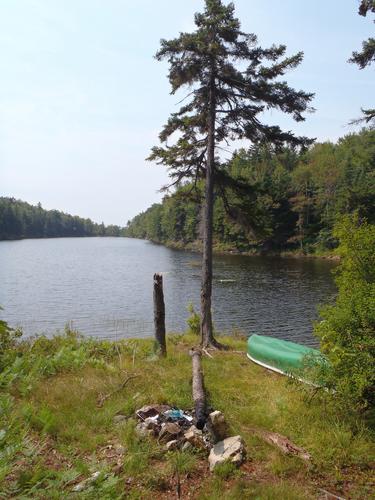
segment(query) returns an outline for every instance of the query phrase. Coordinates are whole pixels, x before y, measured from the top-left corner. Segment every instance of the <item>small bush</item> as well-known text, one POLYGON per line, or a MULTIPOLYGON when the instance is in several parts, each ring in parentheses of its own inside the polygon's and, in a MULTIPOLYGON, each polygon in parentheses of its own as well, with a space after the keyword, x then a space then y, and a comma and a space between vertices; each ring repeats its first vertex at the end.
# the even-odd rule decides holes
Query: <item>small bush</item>
POLYGON ((190 315, 188 319, 187 318, 188 328, 188 333, 191 334, 200 335, 200 315, 196 312, 192 303, 190 303, 187 308, 190 315))
POLYGON ((17 340, 22 336, 22 330, 10 328, 6 321, 0 320, 0 373, 8 365, 14 360, 15 354, 14 348, 17 344, 17 340))
POLYGON ((26 405, 23 409, 23 413, 25 417, 32 427, 36 430, 50 435, 56 437, 58 430, 57 422, 55 417, 49 408, 43 406, 37 413, 32 406, 26 405))
POLYGON ((178 472, 181 475, 190 473, 196 468, 197 464, 197 458, 194 454, 187 451, 178 451, 170 453, 168 460, 168 462, 171 470, 170 471, 171 474, 178 472))
POLYGON ((227 480, 234 475, 239 474, 239 470, 237 468, 233 463, 229 461, 226 461, 222 463, 215 466, 214 472, 215 476, 223 480, 227 480))
POLYGON ((345 216, 342 221, 335 226, 334 235, 340 242, 338 251, 342 259, 339 267, 336 272, 336 281, 338 288, 338 295, 335 304, 324 307, 320 313, 322 321, 315 326, 315 334, 320 338, 322 351, 327 357, 330 363, 330 370, 325 369, 325 375, 328 386, 336 391, 337 399, 347 408, 354 408, 358 410, 374 409, 375 399, 375 246, 375 226, 359 220, 357 215, 345 216))

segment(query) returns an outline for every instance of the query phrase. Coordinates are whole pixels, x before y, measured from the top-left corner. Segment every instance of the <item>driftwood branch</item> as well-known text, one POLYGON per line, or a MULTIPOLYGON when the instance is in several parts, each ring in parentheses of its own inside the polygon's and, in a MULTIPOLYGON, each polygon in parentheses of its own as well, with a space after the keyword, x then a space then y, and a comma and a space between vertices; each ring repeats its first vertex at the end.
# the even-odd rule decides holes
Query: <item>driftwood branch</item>
POLYGON ((105 401, 111 397, 118 392, 120 392, 127 384, 130 381, 139 376, 136 374, 132 374, 134 375, 129 375, 115 390, 107 394, 102 394, 101 392, 98 396, 97 401, 97 407, 102 408, 105 402, 105 401))
POLYGON ((201 363, 201 351, 197 349, 193 349, 189 352, 192 358, 192 394, 195 408, 196 426, 199 429, 203 429, 206 422, 207 417, 206 406, 206 397, 204 388, 203 373, 201 363))
POLYGON ((285 454, 297 456, 298 457, 305 461, 311 460, 311 455, 307 451, 302 448, 297 446, 286 437, 280 434, 256 428, 252 428, 251 430, 265 441, 268 443, 277 447, 285 454))
POLYGON ((345 498, 338 496, 324 489, 320 488, 317 489, 325 496, 320 497, 323 499, 326 500, 345 500, 345 498))

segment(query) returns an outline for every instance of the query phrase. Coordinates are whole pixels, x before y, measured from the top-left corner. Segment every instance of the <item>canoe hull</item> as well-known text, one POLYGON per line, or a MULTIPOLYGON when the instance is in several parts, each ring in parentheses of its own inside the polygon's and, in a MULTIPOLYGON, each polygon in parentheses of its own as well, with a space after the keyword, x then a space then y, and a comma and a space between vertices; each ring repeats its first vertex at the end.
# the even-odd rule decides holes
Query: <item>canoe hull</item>
POLYGON ((309 366, 319 363, 322 357, 318 350, 288 341, 254 334, 248 338, 247 355, 250 360, 266 368, 285 375, 298 375, 309 366))

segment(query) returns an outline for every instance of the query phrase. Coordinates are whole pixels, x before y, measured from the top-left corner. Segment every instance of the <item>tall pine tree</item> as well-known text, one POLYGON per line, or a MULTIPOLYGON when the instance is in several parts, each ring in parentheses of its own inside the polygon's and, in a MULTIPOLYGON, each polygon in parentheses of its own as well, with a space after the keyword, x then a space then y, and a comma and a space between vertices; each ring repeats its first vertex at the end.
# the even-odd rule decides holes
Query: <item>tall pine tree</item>
POLYGON ((182 87, 188 87, 190 91, 178 112, 172 114, 159 136, 164 147, 154 147, 149 158, 167 166, 172 181, 170 185, 177 185, 186 180, 205 179, 205 192, 201 300, 201 345, 206 346, 220 346, 213 336, 211 311, 212 279, 212 229, 214 190, 215 185, 232 182, 217 153, 224 144, 228 145, 229 141, 246 138, 254 144, 264 142, 280 146, 289 144, 295 147, 305 146, 313 142, 305 137, 297 137, 289 131, 282 131, 280 127, 267 125, 262 120, 262 113, 272 108, 289 114, 297 121, 304 120, 303 113, 307 110, 313 94, 297 91, 278 79, 288 70, 296 67, 302 60, 302 52, 290 57, 285 57, 286 47, 281 45, 264 49, 259 46, 255 35, 242 32, 239 21, 234 15, 234 3, 226 5, 220 0, 205 0, 204 12, 195 14, 196 31, 189 33, 180 33, 178 38, 171 40, 161 40, 161 47, 155 56, 159 60, 167 59, 170 65, 169 76, 173 94, 182 87), (168 144, 169 137, 173 143, 168 144))

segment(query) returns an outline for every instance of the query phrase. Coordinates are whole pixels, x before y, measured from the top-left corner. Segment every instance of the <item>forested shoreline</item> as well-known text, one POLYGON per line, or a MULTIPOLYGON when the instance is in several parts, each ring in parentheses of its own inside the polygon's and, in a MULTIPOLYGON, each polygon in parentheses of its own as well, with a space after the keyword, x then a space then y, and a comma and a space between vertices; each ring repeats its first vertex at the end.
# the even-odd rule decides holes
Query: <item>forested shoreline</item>
MULTIPOLYGON (((332 233, 333 226, 343 215, 357 212, 370 223, 375 223, 375 130, 365 129, 347 135, 336 142, 317 143, 302 152, 287 147, 278 152, 267 144, 237 151, 226 165, 227 173, 242 184, 241 193, 229 187, 224 191, 216 190, 215 195, 213 228, 215 250, 249 252, 293 252, 307 254, 319 254, 332 251, 337 243, 332 233)), ((128 222, 125 232, 126 236, 140 238, 181 248, 199 248, 203 194, 203 183, 199 180, 195 183, 180 184, 174 193, 166 195, 161 203, 155 204, 128 222)))
POLYGON ((73 216, 57 210, 49 210, 43 209, 40 203, 36 206, 23 201, 8 197, 0 197, 0 240, 11 240, 29 238, 79 237, 100 236, 121 236, 123 229, 116 225, 105 226, 104 223, 98 224, 87 218, 85 219, 77 216, 73 216))
MULTIPOLYGON (((255 253, 293 252, 307 254, 318 254, 332 251, 337 245, 332 233, 333 226, 341 216, 356 211, 371 223, 375 223, 375 130, 364 129, 360 132, 347 135, 336 142, 317 143, 304 152, 298 152, 289 147, 277 152, 270 146, 264 145, 237 151, 226 165, 228 173, 244 185, 241 194, 227 187, 225 192, 216 191, 214 209, 214 247, 216 251, 233 251, 255 253)), ((203 202, 203 186, 201 182, 180 184, 173 193, 166 195, 161 203, 156 203, 129 221, 126 228, 95 223, 90 219, 73 216, 57 210, 46 210, 39 204, 35 206, 23 201, 8 197, 0 197, 0 240, 31 238, 102 236, 125 236, 145 239, 179 248, 200 248, 202 206, 203 202)))

